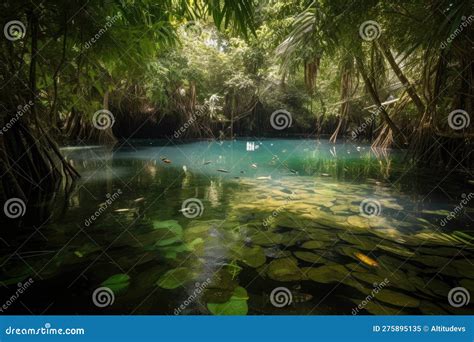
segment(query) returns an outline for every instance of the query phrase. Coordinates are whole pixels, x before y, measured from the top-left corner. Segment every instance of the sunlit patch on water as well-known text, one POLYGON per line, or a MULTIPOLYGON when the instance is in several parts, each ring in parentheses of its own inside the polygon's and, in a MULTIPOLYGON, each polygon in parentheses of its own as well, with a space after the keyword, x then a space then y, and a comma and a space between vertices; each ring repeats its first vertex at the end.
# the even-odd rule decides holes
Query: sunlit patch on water
MULTIPOLYGON (((441 222, 461 200, 461 194, 472 193, 472 184, 461 177, 445 178, 414 169, 409 169, 387 152, 373 151, 367 146, 336 145, 307 140, 247 140, 232 142, 200 142, 179 145, 151 142, 115 149, 95 149, 73 150, 66 155, 85 177, 67 200, 67 210, 53 209, 53 221, 41 228, 41 233, 27 241, 15 254, 8 254, 2 261, 2 280, 9 288, 28 277, 36 278, 28 301, 50 313, 70 313, 71 308, 81 313, 192 314, 354 314, 354 308, 363 303, 357 314, 462 314, 472 310, 472 303, 456 308, 449 304, 448 295, 453 288, 462 287, 474 294, 474 234, 471 221, 472 203, 442 226, 441 222), (91 296, 100 287, 108 287, 114 294, 114 303, 98 310, 91 296), (285 305, 275 307, 271 293, 283 287, 287 296, 285 305), (107 194, 116 193, 119 188, 122 194, 106 207, 107 194), (198 215, 190 214, 186 203, 198 203, 198 215), (58 289, 49 297, 44 294, 48 288, 58 289), (94 219, 89 227, 83 223, 93 215, 94 219)), ((25 227, 24 236, 32 234, 25 227)))

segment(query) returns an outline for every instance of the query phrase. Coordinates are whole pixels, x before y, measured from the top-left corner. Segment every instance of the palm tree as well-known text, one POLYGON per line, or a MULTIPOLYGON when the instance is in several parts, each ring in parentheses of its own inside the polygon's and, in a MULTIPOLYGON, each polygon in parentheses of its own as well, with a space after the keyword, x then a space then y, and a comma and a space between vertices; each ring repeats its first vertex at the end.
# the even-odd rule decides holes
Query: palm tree
POLYGON ((71 117, 67 126, 71 132, 72 121, 81 121, 81 129, 91 130, 90 117, 99 108, 107 109, 110 97, 126 89, 127 80, 139 78, 150 59, 155 58, 164 48, 178 44, 177 24, 198 18, 211 17, 218 28, 235 30, 245 36, 254 32, 253 19, 253 0, 197 0, 193 1, 175 0, 143 0, 138 2, 125 0, 106 2, 99 0, 89 1, 85 3, 65 0, 43 3, 39 8, 28 0, 18 0, 2 11, 2 23, 20 19, 26 28, 25 34, 19 41, 1 40, 0 64, 5 85, 0 96, 0 107, 4 108, 0 114, 0 120, 4 123, 16 120, 5 134, 0 134, 0 169, 5 196, 31 200, 40 193, 44 194, 53 193, 61 186, 70 186, 72 180, 80 176, 63 157, 55 143, 61 119, 71 117), (16 118, 17 106, 29 104, 30 111, 16 118))

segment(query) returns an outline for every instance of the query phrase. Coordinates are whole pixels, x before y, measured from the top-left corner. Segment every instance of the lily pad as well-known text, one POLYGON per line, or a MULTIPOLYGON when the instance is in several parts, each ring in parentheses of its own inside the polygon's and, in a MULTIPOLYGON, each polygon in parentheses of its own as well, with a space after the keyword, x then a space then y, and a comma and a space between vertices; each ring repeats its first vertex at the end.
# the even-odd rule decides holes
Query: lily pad
POLYGON ((163 275, 157 282, 158 286, 165 289, 174 289, 181 286, 195 277, 192 273, 188 268, 184 267, 180 267, 175 269, 170 270, 163 275))
POLYGON ((386 289, 383 289, 374 296, 379 301, 387 303, 395 306, 402 307, 409 307, 416 308, 420 306, 420 300, 409 296, 402 293, 386 289))
POLYGON ((124 291, 125 290, 129 287, 129 283, 130 277, 126 274, 117 274, 108 278, 108 279, 101 283, 102 286, 110 288, 114 293, 115 294, 119 294, 119 293, 124 291))
POLYGON ((165 221, 155 221, 153 224, 153 228, 161 233, 159 240, 155 244, 156 248, 157 247, 167 246, 173 244, 182 240, 183 234, 183 229, 176 220, 169 220, 165 221))
POLYGON ((311 252, 301 251, 297 251, 293 253, 297 258, 310 263, 316 263, 323 264, 327 263, 327 260, 321 256, 317 254, 311 252))
POLYGON ((377 243, 374 239, 366 236, 360 235, 355 236, 355 235, 348 233, 339 233, 338 235, 339 239, 340 239, 346 242, 354 245, 358 248, 362 250, 368 250, 370 251, 374 249, 377 243))
POLYGON ((326 265, 321 267, 313 268, 304 268, 305 273, 310 280, 321 283, 325 283, 340 282, 349 275, 350 271, 342 265, 326 265))
POLYGON ((171 231, 181 231, 182 233, 182 228, 178 221, 174 220, 168 220, 164 221, 154 221, 153 224, 153 228, 156 229, 167 229, 171 231))
POLYGON ((372 285, 375 283, 378 284, 382 283, 385 279, 382 277, 378 275, 370 273, 362 272, 352 272, 352 276, 357 279, 363 281, 372 285))
POLYGON ((287 258, 278 259, 274 260, 269 264, 267 273, 270 278, 274 280, 281 281, 297 281, 303 279, 303 274, 301 270, 297 265, 296 259, 291 257, 287 258))
POLYGON ((255 246, 249 247, 243 246, 236 250, 238 257, 247 265, 254 268, 260 267, 262 265, 266 263, 266 257, 263 249, 259 246, 255 246))
POLYGON ((252 242, 259 245, 266 246, 271 246, 276 244, 280 244, 282 239, 281 235, 268 231, 266 232, 258 232, 250 237, 252 242))
POLYGON ((307 249, 316 249, 323 248, 326 244, 325 242, 321 241, 311 240, 313 241, 308 241, 304 243, 303 243, 301 247, 307 249))
POLYGON ((246 290, 242 287, 236 287, 231 297, 227 302, 221 303, 208 303, 207 306, 208 310, 214 315, 247 315, 248 311, 248 306, 247 301, 249 297, 246 290))
POLYGON ((400 247, 394 247, 383 244, 381 244, 377 245, 377 249, 378 248, 391 253, 399 255, 405 257, 411 257, 415 255, 415 253, 407 249, 400 247))
POLYGON ((363 217, 358 215, 352 215, 354 216, 350 216, 347 218, 347 222, 350 226, 358 228, 363 228, 367 229, 370 227, 369 223, 369 219, 363 217))
POLYGON ((282 250, 277 246, 273 246, 275 247, 265 248, 264 251, 265 255, 270 258, 275 258, 275 259, 288 257, 291 256, 291 252, 286 250, 282 250))
POLYGON ((413 260, 427 266, 434 267, 438 267, 440 268, 451 263, 451 259, 438 256, 421 256, 413 260))

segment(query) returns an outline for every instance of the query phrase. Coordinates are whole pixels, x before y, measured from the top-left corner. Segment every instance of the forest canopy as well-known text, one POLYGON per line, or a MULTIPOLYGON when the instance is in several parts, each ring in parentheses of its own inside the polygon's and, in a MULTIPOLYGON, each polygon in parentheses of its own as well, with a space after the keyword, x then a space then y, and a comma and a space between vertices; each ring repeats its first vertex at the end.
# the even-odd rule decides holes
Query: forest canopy
POLYGON ((230 139, 238 136, 328 136, 332 140, 369 141, 375 148, 406 148, 411 161, 455 167, 461 159, 463 164, 472 164, 472 126, 470 122, 473 106, 473 5, 471 1, 406 1, 398 2, 375 0, 348 3, 341 0, 265 0, 209 0, 181 1, 177 0, 66 1, 45 2, 36 5, 29 1, 7 2, 2 11, 5 39, 1 40, 2 91, 0 96, 2 129, 0 137, 1 165, 11 192, 22 195, 32 185, 17 175, 29 170, 28 178, 39 181, 46 176, 53 185, 65 175, 71 178, 80 176, 62 156, 56 144, 113 144, 118 139, 172 137, 183 124, 193 121, 179 139, 202 138, 230 139), (279 110, 291 115, 291 126, 282 131, 272 128, 270 116, 279 110), (96 129, 98 111, 112 114, 100 119, 104 129, 96 129), (16 163, 11 156, 24 154, 25 158, 16 163), (438 146, 425 153, 434 143, 438 146))

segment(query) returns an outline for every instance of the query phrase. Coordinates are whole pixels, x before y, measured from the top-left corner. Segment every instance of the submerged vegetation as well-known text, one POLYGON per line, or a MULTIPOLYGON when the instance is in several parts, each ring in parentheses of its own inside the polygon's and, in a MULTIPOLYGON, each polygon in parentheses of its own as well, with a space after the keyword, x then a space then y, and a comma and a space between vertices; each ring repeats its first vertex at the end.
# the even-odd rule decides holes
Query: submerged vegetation
MULTIPOLYGON (((451 302, 453 288, 474 292, 474 231, 469 216, 472 212, 473 127, 470 120, 474 112, 473 3, 467 0, 392 1, 294 0, 167 0, 67 1, 41 2, 19 0, 5 2, 1 15, 5 33, 0 42, 1 91, 0 96, 0 194, 9 226, 19 226, 1 233, 0 282, 8 289, 31 277, 36 278, 27 301, 52 313, 63 313, 71 305, 80 313, 130 313, 242 315, 253 314, 464 314, 473 308, 469 297, 458 307, 451 302), (54 300, 38 295, 52 287, 58 290, 54 300), (15 200, 15 211, 5 211, 10 200, 15 200)), ((15 301, 14 312, 25 310, 15 301)))

